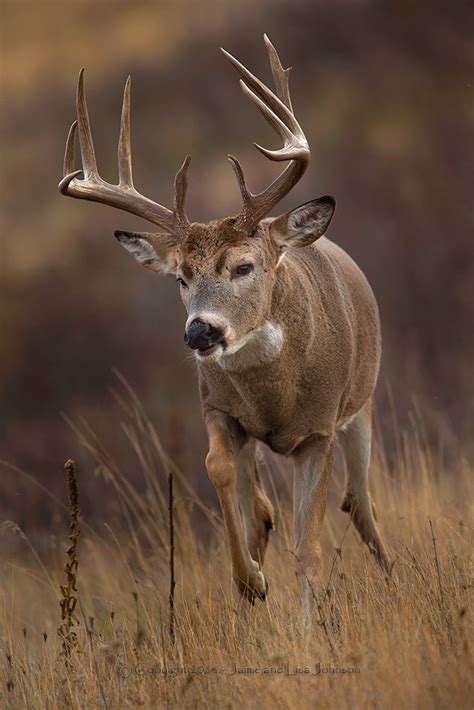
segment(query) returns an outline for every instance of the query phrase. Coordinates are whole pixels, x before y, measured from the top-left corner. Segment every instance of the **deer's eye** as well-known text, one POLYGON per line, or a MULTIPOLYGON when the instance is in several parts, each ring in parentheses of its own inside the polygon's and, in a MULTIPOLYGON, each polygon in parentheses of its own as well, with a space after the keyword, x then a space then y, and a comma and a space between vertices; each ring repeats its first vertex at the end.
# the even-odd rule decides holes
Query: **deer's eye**
POLYGON ((176 279, 176 280, 180 285, 183 288, 187 289, 188 287, 187 283, 180 277, 178 276, 176 279))
POLYGON ((244 276, 249 274, 253 271, 254 267, 253 264, 247 263, 245 264, 240 264, 235 270, 235 275, 238 276, 244 276))

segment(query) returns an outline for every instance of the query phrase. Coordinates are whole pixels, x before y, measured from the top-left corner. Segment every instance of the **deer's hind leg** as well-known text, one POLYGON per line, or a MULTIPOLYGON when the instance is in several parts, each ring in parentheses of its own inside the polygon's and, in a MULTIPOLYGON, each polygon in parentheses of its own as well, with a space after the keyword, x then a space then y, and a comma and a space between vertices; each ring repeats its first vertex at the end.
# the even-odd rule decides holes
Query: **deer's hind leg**
POLYGON ((345 495, 340 509, 350 514, 353 523, 363 541, 368 545, 369 549, 378 563, 386 573, 390 574, 391 566, 383 541, 377 528, 375 511, 368 488, 368 477, 371 449, 372 430, 371 409, 371 399, 364 406, 345 427, 339 433, 339 439, 343 449, 347 468, 347 477, 345 495))
POLYGON ((315 435, 306 440, 293 454, 294 464, 294 493, 293 497, 294 525, 294 551, 297 563, 296 568, 302 593, 304 627, 310 629, 312 612, 318 602, 320 592, 322 557, 320 541, 321 530, 325 513, 327 493, 332 468, 335 444, 335 437, 315 435))

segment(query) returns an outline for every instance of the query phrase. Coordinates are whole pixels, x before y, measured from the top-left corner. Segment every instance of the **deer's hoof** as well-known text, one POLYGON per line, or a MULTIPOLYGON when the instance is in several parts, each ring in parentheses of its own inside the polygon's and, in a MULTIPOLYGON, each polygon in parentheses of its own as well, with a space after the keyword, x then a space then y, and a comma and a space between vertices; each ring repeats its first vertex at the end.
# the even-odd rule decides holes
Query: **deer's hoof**
POLYGON ((245 598, 253 605, 255 604, 255 600, 265 601, 268 591, 269 586, 268 581, 261 571, 258 571, 256 575, 252 579, 245 582, 241 580, 236 580, 240 594, 245 598))

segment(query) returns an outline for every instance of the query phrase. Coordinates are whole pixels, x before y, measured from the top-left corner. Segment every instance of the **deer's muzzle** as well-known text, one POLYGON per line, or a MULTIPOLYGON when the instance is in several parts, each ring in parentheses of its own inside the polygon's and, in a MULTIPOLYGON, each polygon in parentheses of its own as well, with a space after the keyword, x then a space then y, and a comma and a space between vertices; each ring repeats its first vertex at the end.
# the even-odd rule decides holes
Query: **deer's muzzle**
POLYGON ((202 353, 212 349, 216 344, 224 342, 224 334, 221 329, 209 323, 205 322, 200 319, 195 319, 190 324, 185 332, 184 341, 192 349, 197 350, 202 353))

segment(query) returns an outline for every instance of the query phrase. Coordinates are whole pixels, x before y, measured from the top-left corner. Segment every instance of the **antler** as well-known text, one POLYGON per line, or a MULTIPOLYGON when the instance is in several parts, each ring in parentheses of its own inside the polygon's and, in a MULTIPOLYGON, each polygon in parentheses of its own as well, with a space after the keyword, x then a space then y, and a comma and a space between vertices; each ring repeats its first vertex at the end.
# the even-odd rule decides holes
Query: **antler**
POLYGON ((237 177, 244 205, 237 221, 239 228, 251 231, 266 214, 290 191, 303 175, 310 162, 310 150, 305 136, 295 117, 292 107, 288 84, 290 69, 283 69, 275 48, 265 34, 264 39, 268 53, 277 94, 276 95, 236 59, 222 48, 223 53, 236 68, 243 78, 240 83, 243 92, 257 107, 283 140, 284 144, 280 150, 269 150, 255 143, 256 148, 272 161, 291 161, 276 180, 262 192, 253 195, 247 188, 242 168, 238 160, 232 156, 228 156, 237 177))
POLYGON ((72 125, 68 135, 64 160, 63 178, 58 185, 60 193, 69 196, 99 202, 118 208, 143 218, 178 236, 183 234, 188 222, 184 208, 187 185, 187 171, 191 157, 187 156, 175 178, 174 210, 170 210, 140 194, 133 186, 130 132, 130 90, 131 80, 128 76, 124 91, 118 152, 119 181, 118 185, 113 185, 103 180, 98 172, 84 88, 83 69, 81 69, 78 80, 76 104, 77 108, 77 120, 72 125), (75 170, 75 138, 78 127, 83 170, 75 170), (80 181, 77 177, 82 173, 84 177, 80 181))

